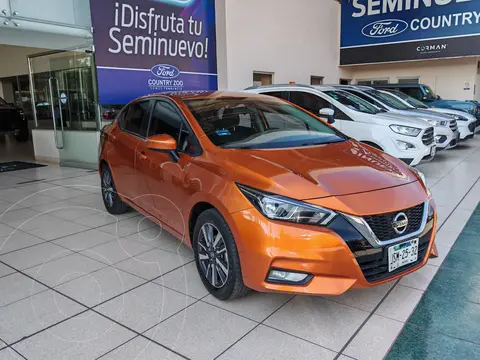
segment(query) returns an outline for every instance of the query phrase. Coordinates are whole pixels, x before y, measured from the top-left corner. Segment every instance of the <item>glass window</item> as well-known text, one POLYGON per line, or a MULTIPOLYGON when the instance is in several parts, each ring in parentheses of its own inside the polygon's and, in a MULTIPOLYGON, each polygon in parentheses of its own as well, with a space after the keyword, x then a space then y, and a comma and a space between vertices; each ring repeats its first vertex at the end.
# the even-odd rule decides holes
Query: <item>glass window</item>
POLYGON ((157 101, 154 108, 152 115, 149 132, 148 136, 163 134, 167 134, 171 136, 177 141, 179 136, 182 120, 180 116, 172 105, 166 102, 162 101, 157 101))
POLYGON ((388 80, 384 79, 380 80, 373 80, 372 83, 377 85, 382 84, 388 84, 388 80))
POLYGON ((365 101, 380 108, 384 110, 387 110, 387 108, 377 100, 375 99, 373 99, 367 95, 359 91, 348 89, 349 90, 344 90, 346 91, 358 97, 359 97, 365 101))
POLYGON ((322 85, 323 83, 324 77, 322 76, 311 76, 311 80, 310 84, 315 86, 316 85, 322 85))
POLYGON ((215 145, 227 148, 249 149, 284 148, 307 146, 344 141, 345 139, 341 134, 321 121, 305 112, 287 103, 275 99, 263 100, 244 98, 222 99, 207 99, 185 100, 186 104, 207 136, 215 145), (248 122, 244 120, 244 125, 241 125, 241 118, 249 118, 248 122))
POLYGON ((297 91, 290 91, 290 101, 295 104, 307 110, 316 115, 318 115, 320 110, 324 108, 331 108, 330 103, 326 100, 316 95, 305 92, 297 91))
POLYGON ((392 90, 392 93, 400 98, 405 101, 412 106, 416 108, 427 108, 429 107, 420 101, 400 91, 392 90))
POLYGON ((402 88, 404 87, 400 88, 399 89, 399 90, 410 96, 419 100, 421 100, 423 99, 423 95, 419 87, 408 87, 402 88))
POLYGON ((263 95, 273 96, 274 97, 282 99, 287 99, 287 93, 285 92, 278 91, 275 91, 271 92, 262 92, 263 95))
POLYGON ((400 78, 399 80, 398 78, 398 83, 401 84, 418 84, 419 82, 419 78, 400 78))
POLYGON ((142 101, 133 103, 125 110, 119 119, 119 124, 122 129, 129 132, 142 137, 146 137, 148 122, 148 118, 150 105, 150 101, 142 101))
POLYGON ((253 85, 260 86, 265 85, 269 85, 273 83, 273 74, 269 73, 258 73, 254 72, 253 75, 253 85))
POLYGON ((393 97, 382 93, 376 90, 367 90, 364 92, 377 100, 382 103, 392 108, 399 110, 407 110, 410 108, 409 107, 393 97))
POLYGON ((378 114, 381 110, 360 98, 356 96, 345 91, 337 90, 332 91, 325 91, 324 93, 347 107, 353 110, 365 113, 372 114, 378 114))

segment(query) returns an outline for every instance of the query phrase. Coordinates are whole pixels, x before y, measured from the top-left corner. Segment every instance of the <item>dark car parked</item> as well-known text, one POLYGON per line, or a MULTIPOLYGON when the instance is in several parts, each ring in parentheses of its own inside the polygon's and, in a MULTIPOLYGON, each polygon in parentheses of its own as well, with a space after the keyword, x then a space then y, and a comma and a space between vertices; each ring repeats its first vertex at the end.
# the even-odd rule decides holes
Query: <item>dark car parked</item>
POLYGON ((9 134, 14 134, 17 141, 23 142, 28 140, 29 136, 28 122, 25 117, 22 110, 14 106, 14 104, 8 103, 2 98, 0 96, 0 135, 9 134))
POLYGON ((400 84, 390 83, 388 84, 380 84, 370 85, 371 87, 389 90, 395 90, 400 91, 423 102, 429 106, 443 108, 448 108, 463 111, 475 116, 480 121, 480 104, 470 101, 445 100, 438 96, 434 92, 428 85, 422 84, 400 84))

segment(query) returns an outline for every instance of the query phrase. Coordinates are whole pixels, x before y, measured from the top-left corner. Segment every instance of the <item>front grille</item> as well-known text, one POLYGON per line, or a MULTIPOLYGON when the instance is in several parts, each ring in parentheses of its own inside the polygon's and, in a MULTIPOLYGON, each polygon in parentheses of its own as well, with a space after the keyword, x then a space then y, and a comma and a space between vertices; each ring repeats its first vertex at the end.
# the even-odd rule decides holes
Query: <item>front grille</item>
POLYGON ((368 282, 376 282, 396 275, 420 264, 425 258, 433 230, 430 230, 423 236, 419 238, 418 258, 416 262, 403 266, 391 272, 388 271, 388 248, 395 245, 393 245, 379 249, 358 253, 363 255, 356 255, 356 259, 365 277, 368 282))
POLYGON ((479 118, 476 122, 476 127, 480 127, 480 120, 479 118))
POLYGON ((452 120, 449 125, 450 129, 454 132, 458 130, 457 120, 456 122, 456 120, 452 120))
POLYGON ((422 141, 424 145, 429 145, 433 143, 434 141, 434 128, 432 127, 427 129, 426 129, 422 137, 422 141))
POLYGON ((381 241, 385 241, 394 239, 398 237, 410 234, 419 230, 422 222, 424 209, 424 203, 404 210, 384 214, 368 216, 364 216, 364 219, 368 224, 376 236, 381 241), (404 233, 400 235, 396 233, 392 225, 395 216, 402 211, 408 217, 408 224, 404 233))
POLYGON ((468 129, 472 132, 476 131, 475 130, 475 127, 476 123, 471 123, 468 125, 468 129))

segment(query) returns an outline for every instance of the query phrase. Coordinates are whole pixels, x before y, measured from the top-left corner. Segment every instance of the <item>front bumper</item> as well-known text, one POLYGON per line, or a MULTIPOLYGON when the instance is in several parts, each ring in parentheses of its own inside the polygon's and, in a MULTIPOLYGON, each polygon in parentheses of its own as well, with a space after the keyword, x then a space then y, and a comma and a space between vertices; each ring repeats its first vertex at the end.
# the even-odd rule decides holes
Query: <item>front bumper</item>
POLYGON ((459 139, 460 135, 459 131, 453 131, 447 127, 435 127, 435 139, 436 145, 438 150, 443 150, 452 148, 456 147, 459 139))
POLYGON ((434 242, 436 222, 436 214, 414 238, 419 238, 419 253, 417 262, 410 264, 388 274, 388 247, 407 241, 403 239, 387 245, 369 249, 358 246, 361 242, 350 243, 348 232, 352 229, 346 226, 342 237, 338 228, 303 226, 267 220, 254 208, 231 214, 236 230, 243 229, 240 234, 233 234, 243 245, 238 246, 242 269, 243 280, 246 286, 258 291, 322 295, 339 295, 350 289, 371 287, 391 281, 417 270, 426 264, 434 242), (270 269, 275 269, 312 274, 306 284, 299 285, 272 283, 266 280, 270 269), (244 246, 244 242, 248 242, 248 247, 244 246))
POLYGON ((460 140, 467 140, 473 137, 476 129, 475 126, 476 126, 476 122, 477 121, 474 120, 470 121, 457 121, 458 127, 458 129, 460 133, 460 140))

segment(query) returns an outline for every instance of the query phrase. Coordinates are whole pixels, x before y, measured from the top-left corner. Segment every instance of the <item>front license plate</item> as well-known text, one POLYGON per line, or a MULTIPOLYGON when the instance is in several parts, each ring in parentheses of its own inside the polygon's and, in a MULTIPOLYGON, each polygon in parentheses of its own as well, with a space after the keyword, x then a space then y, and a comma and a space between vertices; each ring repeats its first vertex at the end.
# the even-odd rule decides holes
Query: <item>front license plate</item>
POLYGON ((436 153, 436 146, 432 146, 430 153, 430 156, 434 157, 436 153))
POLYGON ((418 260, 418 239, 413 239, 406 242, 399 244, 393 246, 388 249, 389 267, 389 273, 401 267, 414 262, 418 260))

